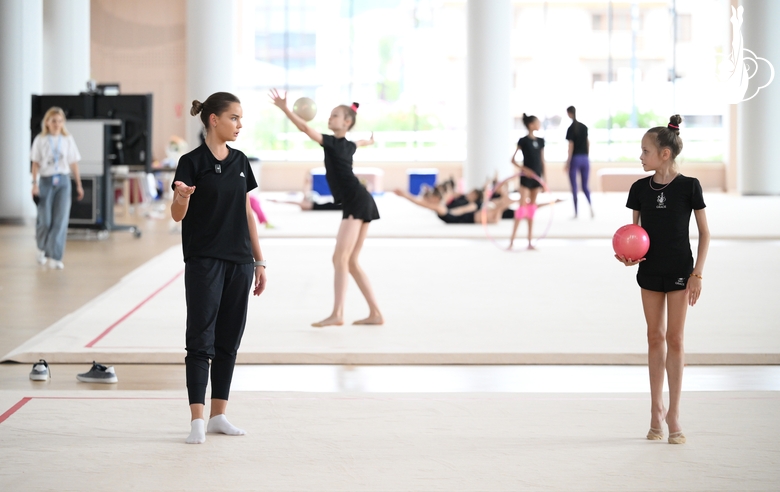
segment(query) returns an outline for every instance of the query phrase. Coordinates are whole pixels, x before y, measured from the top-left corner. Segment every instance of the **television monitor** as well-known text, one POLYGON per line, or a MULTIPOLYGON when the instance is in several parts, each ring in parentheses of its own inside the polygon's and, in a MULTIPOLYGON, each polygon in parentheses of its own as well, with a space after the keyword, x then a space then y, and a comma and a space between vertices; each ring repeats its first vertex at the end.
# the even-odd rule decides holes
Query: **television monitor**
POLYGON ((95 103, 93 95, 86 93, 75 95, 32 95, 31 127, 31 140, 41 132, 41 123, 46 112, 50 108, 55 106, 63 109, 66 119, 91 119, 95 117, 95 103))
POLYGON ((116 154, 120 157, 113 163, 137 167, 142 167, 147 172, 151 172, 152 156, 152 94, 138 94, 136 95, 94 95, 95 107, 95 117, 103 119, 116 119, 122 121, 121 135, 118 143, 122 146, 116 154))

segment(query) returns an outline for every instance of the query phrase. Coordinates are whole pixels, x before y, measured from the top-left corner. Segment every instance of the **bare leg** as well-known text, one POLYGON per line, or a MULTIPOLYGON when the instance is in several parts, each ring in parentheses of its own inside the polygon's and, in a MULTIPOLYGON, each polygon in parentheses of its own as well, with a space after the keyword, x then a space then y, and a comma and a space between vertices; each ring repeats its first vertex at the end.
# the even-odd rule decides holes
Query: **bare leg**
POLYGON ((333 257, 333 263, 335 271, 334 282, 334 306, 331 315, 327 318, 311 325, 315 327, 322 327, 332 325, 343 325, 343 311, 348 283, 349 273, 349 261, 360 234, 362 221, 358 219, 349 218, 342 220, 337 235, 336 242, 336 246, 333 257))
MULTIPOLYGON (((528 249, 535 249, 532 243, 532 237, 533 225, 534 219, 530 212, 528 218, 528 249)), ((529 189, 528 200, 528 205, 536 206, 536 201, 540 188, 529 189)))
POLYGON ((204 406, 203 404, 199 404, 195 403, 197 404, 190 404, 191 416, 191 420, 202 419, 204 418, 204 406))
POLYGON ((299 206, 303 211, 307 211, 313 209, 313 202, 309 199, 305 198, 300 201, 286 200, 268 199, 268 201, 275 203, 290 204, 299 206))
MULTIPOLYGON (((530 189, 522 186, 520 188, 520 194, 519 207, 525 207, 529 201, 530 189)), ((514 241, 519 225, 521 219, 515 218, 513 226, 513 231, 510 240, 509 249, 512 249, 514 241)))
POLYGON ((218 415, 226 414, 226 409, 228 401, 221 399, 212 399, 211 402, 210 419, 218 415))
POLYGON ((368 222, 362 224, 358 238, 349 260, 349 272, 355 280, 360 290, 367 302, 370 310, 367 318, 353 322, 353 324, 360 325, 382 325, 384 321, 374 294, 367 276, 360 266, 358 260, 363 244, 368 232, 369 224, 368 222))
POLYGON ((684 325, 688 306, 687 297, 684 290, 667 293, 668 308, 667 312, 668 326, 666 337, 667 354, 666 361, 666 368, 669 390, 669 409, 666 418, 670 434, 682 431, 679 421, 682 380, 684 367, 684 325))
POLYGON ((647 325, 648 353, 648 361, 651 395, 651 429, 660 430, 666 415, 663 400, 663 386, 665 374, 666 356, 666 329, 664 321, 664 314, 667 294, 641 289, 642 302, 647 325))
POLYGON ((512 250, 514 241, 520 223, 520 219, 514 219, 513 225, 512 236, 511 234, 510 242, 508 248, 508 249, 512 250))

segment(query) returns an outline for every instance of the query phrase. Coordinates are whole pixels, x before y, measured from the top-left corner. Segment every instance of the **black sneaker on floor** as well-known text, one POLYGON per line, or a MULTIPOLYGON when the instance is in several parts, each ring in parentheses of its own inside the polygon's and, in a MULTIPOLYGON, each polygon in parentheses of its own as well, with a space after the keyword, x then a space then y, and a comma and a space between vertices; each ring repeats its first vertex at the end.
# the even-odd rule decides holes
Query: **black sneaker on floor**
POLYGON ((50 377, 50 373, 47 362, 41 358, 38 362, 34 364, 29 376, 31 380, 38 381, 47 381, 50 377))
POLYGON ((93 361, 93 365, 89 372, 83 373, 77 375, 77 379, 82 382, 93 383, 117 383, 118 380, 113 366, 107 367, 98 363, 93 361))

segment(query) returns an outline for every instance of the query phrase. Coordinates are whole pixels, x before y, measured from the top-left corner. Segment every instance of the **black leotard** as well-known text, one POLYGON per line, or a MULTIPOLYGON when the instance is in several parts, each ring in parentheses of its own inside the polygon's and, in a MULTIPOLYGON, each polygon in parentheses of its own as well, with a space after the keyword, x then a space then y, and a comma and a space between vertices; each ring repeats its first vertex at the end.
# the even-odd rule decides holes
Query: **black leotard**
POLYGON ((336 204, 343 204, 343 219, 352 217, 367 222, 380 218, 376 204, 372 196, 360 182, 354 174, 352 167, 352 157, 357 147, 355 143, 343 138, 337 138, 332 135, 322 135, 322 146, 324 150, 324 162, 326 170, 326 179, 336 204))
POLYGON ((469 212, 458 215, 454 215, 448 212, 444 215, 437 215, 441 220, 448 224, 475 224, 475 212, 469 212))
MULTIPOLYGON (((517 146, 521 149, 523 156, 523 165, 534 171, 538 176, 543 177, 543 173, 541 152, 545 145, 544 138, 537 138, 533 139, 525 135, 518 141, 517 146)), ((521 186, 532 189, 542 186, 536 179, 521 176, 520 181, 521 186)))

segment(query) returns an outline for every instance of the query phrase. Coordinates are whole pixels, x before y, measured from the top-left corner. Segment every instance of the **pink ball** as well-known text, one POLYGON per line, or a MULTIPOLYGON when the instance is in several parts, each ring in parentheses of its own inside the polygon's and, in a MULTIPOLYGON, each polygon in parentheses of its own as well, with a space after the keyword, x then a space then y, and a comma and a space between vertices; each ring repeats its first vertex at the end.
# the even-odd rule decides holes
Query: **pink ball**
POLYGON ((618 229, 614 235, 612 242, 615 253, 630 260, 638 260, 643 258, 649 249, 650 243, 649 237, 646 231, 641 227, 637 225, 629 224, 618 229))

